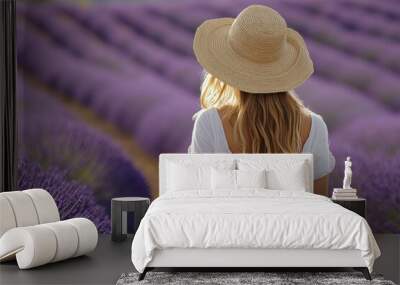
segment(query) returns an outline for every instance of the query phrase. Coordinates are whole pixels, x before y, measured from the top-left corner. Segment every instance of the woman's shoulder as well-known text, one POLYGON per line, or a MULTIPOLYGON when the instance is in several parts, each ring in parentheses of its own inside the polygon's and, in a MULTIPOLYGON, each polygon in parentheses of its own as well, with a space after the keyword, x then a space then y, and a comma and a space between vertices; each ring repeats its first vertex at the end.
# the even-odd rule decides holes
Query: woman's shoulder
POLYGON ((310 115, 312 120, 312 128, 315 130, 313 131, 322 132, 327 132, 327 126, 323 118, 320 114, 310 111, 310 115))
POLYGON ((218 111, 216 108, 212 107, 210 108, 202 109, 195 113, 192 117, 192 118, 195 122, 203 124, 213 119, 217 113, 218 111))
POLYGON ((208 109, 202 109, 194 114, 193 117, 194 123, 192 135, 192 142, 189 148, 189 152, 194 153, 210 153, 214 152, 215 146, 214 144, 215 140, 215 134, 213 130, 214 129, 213 120, 213 112, 216 112, 218 110, 208 109))
POLYGON ((309 138, 307 142, 307 148, 305 145, 305 149, 311 148, 309 149, 311 150, 316 148, 318 149, 322 147, 324 145, 328 144, 329 138, 328 128, 322 116, 321 115, 310 111, 311 118, 312 120, 312 124, 309 138))
POLYGON ((314 149, 315 148, 320 146, 318 145, 324 144, 328 139, 328 129, 326 124, 323 118, 320 114, 310 111, 310 115, 312 124, 311 127, 310 131, 309 136, 305 144, 303 149, 308 150, 314 149))
POLYGON ((326 175, 330 173, 333 169, 335 165, 335 159, 330 150, 328 133, 328 129, 326 124, 322 116, 314 112, 310 112, 312 117, 313 126, 312 135, 309 143, 306 152, 311 152, 314 156, 314 179, 317 179, 326 175))

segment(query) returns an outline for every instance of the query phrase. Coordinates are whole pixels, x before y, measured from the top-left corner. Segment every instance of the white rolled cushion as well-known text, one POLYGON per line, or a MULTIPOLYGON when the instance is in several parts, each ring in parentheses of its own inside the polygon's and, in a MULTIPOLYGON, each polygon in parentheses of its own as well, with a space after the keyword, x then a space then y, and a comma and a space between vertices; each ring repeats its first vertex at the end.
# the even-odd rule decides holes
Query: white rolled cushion
POLYGON ((17 227, 15 218, 12 207, 11 206, 9 201, 4 196, 0 195, 0 237, 6 232, 10 229, 17 227))
POLYGON ((97 244, 98 238, 97 230, 95 226, 90 220, 83 218, 74 218, 74 219, 26 227, 17 227, 6 232, 0 239, 0 261, 8 260, 15 256, 20 269, 26 269, 43 265, 47 263, 54 262, 82 255, 94 250, 97 244))
POLYGON ((57 246, 56 238, 52 230, 42 225, 38 225, 34 226, 13 228, 5 233, 0 240, 0 260, 6 260, 15 255, 16 255, 17 262, 20 269, 26 269, 42 265, 51 262, 55 255, 57 246))
POLYGON ((21 227, 35 225, 39 223, 38 216, 34 205, 32 200, 29 195, 21 191, 12 191, 8 192, 4 192, 0 194, 0 195, 4 197, 9 201, 15 217, 17 227, 21 227))
POLYGON ((236 174, 235 170, 225 169, 218 169, 212 168, 211 171, 211 189, 214 190, 224 189, 225 190, 236 190, 236 174))
POLYGON ((236 175, 237 189, 246 188, 267 188, 267 171, 263 169, 264 170, 236 170, 236 175))
POLYGON ((43 224, 43 226, 48 228, 53 231, 56 237, 57 243, 57 248, 54 257, 51 262, 55 262, 73 257, 76 253, 78 249, 79 238, 77 232, 69 222, 63 221, 61 222, 55 222, 51 223, 43 224))
POLYGON ((75 253, 74 257, 85 254, 92 251, 96 248, 98 240, 98 234, 97 229, 93 222, 87 219, 83 218, 75 218, 63 221, 72 225, 76 230, 78 234, 79 241, 78 242, 78 248, 75 253))
POLYGON ((60 217, 58 209, 56 204, 52 196, 46 191, 42 189, 28 189, 21 192, 28 194, 32 200, 36 209, 39 221, 39 224, 49 223, 59 221, 60 217))

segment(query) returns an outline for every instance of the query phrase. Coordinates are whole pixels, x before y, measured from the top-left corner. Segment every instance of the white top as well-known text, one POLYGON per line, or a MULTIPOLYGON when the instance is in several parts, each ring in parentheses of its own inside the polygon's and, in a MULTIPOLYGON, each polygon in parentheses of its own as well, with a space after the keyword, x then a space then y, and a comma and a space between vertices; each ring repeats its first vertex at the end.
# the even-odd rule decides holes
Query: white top
MULTIPOLYGON (((192 136, 192 141, 187 152, 191 153, 231 153, 226 138, 222 122, 216 108, 209 108, 198 112, 192 117, 195 121, 192 136)), ((309 153, 313 154, 314 162, 314 179, 320 178, 330 173, 333 169, 335 165, 335 160, 329 148, 328 133, 327 127, 320 115, 311 112, 312 121, 309 136, 303 147, 302 153, 309 153)))

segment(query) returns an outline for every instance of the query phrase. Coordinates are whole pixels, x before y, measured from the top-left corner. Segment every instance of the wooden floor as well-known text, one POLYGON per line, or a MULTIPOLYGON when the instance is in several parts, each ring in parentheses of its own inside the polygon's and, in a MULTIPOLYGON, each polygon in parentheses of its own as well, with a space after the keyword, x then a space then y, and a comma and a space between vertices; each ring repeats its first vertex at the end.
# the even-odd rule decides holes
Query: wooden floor
MULTIPOLYGON (((102 235, 99 239, 99 243, 97 249, 87 256, 80 257, 28 270, 19 270, 15 262, 9 262, 0 265, 0 285, 23 284, 115 284, 119 277, 122 273, 135 271, 131 261, 130 256, 131 238, 125 241, 120 243, 111 242, 109 235, 102 235)), ((383 274, 385 278, 393 281, 398 284, 400 280, 400 235, 376 235, 377 241, 381 249, 383 256, 376 261, 374 271, 376 273, 383 274)))

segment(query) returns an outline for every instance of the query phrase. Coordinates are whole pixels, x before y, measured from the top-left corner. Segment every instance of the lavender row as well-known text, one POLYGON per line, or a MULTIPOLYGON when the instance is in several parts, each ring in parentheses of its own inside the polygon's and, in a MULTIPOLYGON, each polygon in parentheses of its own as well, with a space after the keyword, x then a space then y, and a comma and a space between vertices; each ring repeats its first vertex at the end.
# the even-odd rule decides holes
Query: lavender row
POLYGON ((53 6, 48 4, 42 4, 42 5, 30 7, 26 12, 21 14, 25 15, 28 20, 33 23, 39 28, 44 31, 53 38, 55 42, 67 49, 68 49, 78 57, 87 59, 95 63, 131 76, 136 76, 141 73, 138 65, 131 62, 127 62, 125 57, 102 43, 90 34, 83 32, 79 25, 72 21, 64 17, 56 17, 56 12, 53 6))
POLYGON ((373 37, 389 44, 392 42, 400 42, 400 28, 392 22, 394 21, 375 14, 373 15, 366 13, 359 9, 350 5, 344 5, 340 2, 332 1, 324 3, 316 0, 307 0, 300 2, 287 1, 288 6, 300 13, 297 8, 300 8, 311 16, 320 16, 328 19, 332 21, 332 25, 338 25, 347 30, 353 33, 373 37), (341 9, 343 5, 346 9, 341 9), (340 9, 340 13, 336 12, 340 9))
MULTIPOLYGON (((313 23, 309 21, 310 15, 306 13, 302 13, 297 9, 283 8, 282 12, 289 25, 294 27, 302 32, 302 34, 310 38, 338 49, 346 53, 360 57, 365 60, 378 63, 383 66, 399 73, 400 71, 400 43, 389 42, 385 41, 380 41, 373 37, 344 29, 328 20, 324 15, 313 15, 313 23)), ((293 6, 298 8, 298 5, 293 6)))
POLYGON ((179 132, 173 133, 177 136, 175 140, 181 139, 183 145, 172 145, 165 151, 172 152, 186 152, 193 124, 191 117, 199 107, 197 99, 170 83, 150 73, 134 78, 124 76, 77 58, 61 49, 40 34, 30 31, 24 36, 25 44, 30 47, 22 53, 20 57, 22 64, 47 84, 82 103, 94 111, 103 118, 116 125, 122 130, 133 135, 140 142, 142 147, 149 152, 155 154, 160 153, 160 146, 163 142, 163 133, 157 130, 162 127, 167 126, 171 129, 181 125, 179 132), (162 112, 159 118, 161 122, 150 120, 143 120, 149 111, 159 105, 169 106, 168 112, 162 112), (42 59, 45 54, 46 61, 42 59), (151 132, 151 136, 146 134, 151 132))
MULTIPOLYGON (((64 5, 58 9, 68 15, 81 24, 81 28, 87 28, 92 32, 96 34, 100 39, 121 52, 130 60, 138 63, 165 78, 185 88, 193 94, 197 94, 199 89, 201 68, 192 59, 180 56, 170 50, 165 48, 156 42, 120 23, 112 16, 110 11, 103 11, 103 9, 91 9, 83 10, 73 5, 64 5)), ((171 37, 172 41, 175 38, 171 37)))
MULTIPOLYGON (((400 116, 397 114, 392 114, 376 115, 368 113, 368 116, 358 120, 354 120, 345 127, 335 132, 333 138, 337 141, 343 140, 340 144, 345 144, 367 153, 379 155, 382 159, 382 162, 389 158, 392 158, 400 155, 400 116)), ((398 172, 400 169, 394 169, 398 172)))
MULTIPOLYGON (((194 60, 194 55, 192 49, 193 34, 183 29, 176 29, 175 25, 166 19, 159 17, 153 17, 149 14, 144 12, 140 13, 123 10, 114 13, 114 18, 119 22, 131 29, 144 38, 148 39, 147 43, 144 41, 141 43, 145 45, 144 49, 152 48, 156 50, 163 48, 164 50, 158 58, 163 67, 165 70, 164 75, 169 79, 181 84, 186 87, 192 92, 197 92, 200 84, 200 68, 194 60), (174 53, 181 57, 171 56, 163 56, 166 53, 174 53), (146 44, 151 41, 151 44, 146 44), (161 56, 162 60, 159 59, 161 56)), ((134 52, 130 47, 130 53, 141 54, 142 52, 136 49, 134 52)), ((147 56, 148 60, 151 65, 151 56, 147 56)), ((152 51, 152 58, 156 53, 152 51)), ((141 45, 136 43, 136 46, 141 45)), ((148 54, 148 52, 143 54, 148 54)))
POLYGON ((104 208, 98 205, 90 187, 67 178, 67 174, 63 171, 57 168, 51 167, 46 170, 44 170, 37 164, 25 158, 21 158, 18 163, 17 177, 18 175, 17 188, 21 190, 33 188, 42 188, 47 190, 52 196, 56 203, 60 213, 61 220, 77 217, 84 217, 90 219, 96 226, 100 233, 110 233, 111 229, 110 220, 104 208))
POLYGON ((303 101, 305 105, 315 112, 321 114, 326 122, 330 131, 335 131, 360 118, 364 118, 368 113, 368 116, 373 116, 389 114, 390 112, 388 111, 379 104, 369 98, 366 98, 363 94, 352 88, 335 83, 316 76, 313 76, 297 89, 295 90, 303 101), (348 106, 353 106, 353 108, 349 108, 348 106))
POLYGON ((167 47, 169 49, 178 55, 193 57, 191 38, 192 40, 192 34, 182 31, 177 31, 174 26, 168 21, 160 17, 149 17, 147 12, 136 9, 122 9, 119 11, 115 11, 114 14, 117 18, 119 20, 126 24, 139 33, 143 34, 152 39, 156 42, 167 47))
POLYGON ((109 211, 111 198, 117 196, 135 195, 149 197, 148 187, 142 175, 132 164, 119 147, 114 144, 111 139, 84 124, 56 100, 43 92, 19 80, 19 99, 23 114, 20 120, 20 134, 21 142, 20 151, 22 155, 31 161, 35 161, 44 167, 56 167, 64 170, 69 178, 82 182, 93 190, 98 202, 109 211))
POLYGON ((341 53, 336 50, 309 40, 308 39, 307 44, 313 59, 317 75, 357 89, 380 103, 393 110, 400 111, 400 98, 398 95, 400 92, 400 84, 399 77, 393 73, 377 66, 354 57, 341 53))
POLYGON ((149 5, 145 7, 146 12, 152 17, 163 17, 173 24, 182 27, 190 33, 193 34, 196 28, 205 20, 219 17, 218 12, 211 9, 204 9, 202 5, 204 1, 201 2, 191 1, 180 2, 175 2, 175 5, 163 5, 151 6, 149 5))
POLYGON ((354 0, 340 0, 344 7, 358 9, 363 11, 369 14, 369 15, 373 15, 378 14, 391 20, 396 22, 400 21, 400 8, 397 3, 393 3, 381 1, 377 2, 372 1, 354 0))

